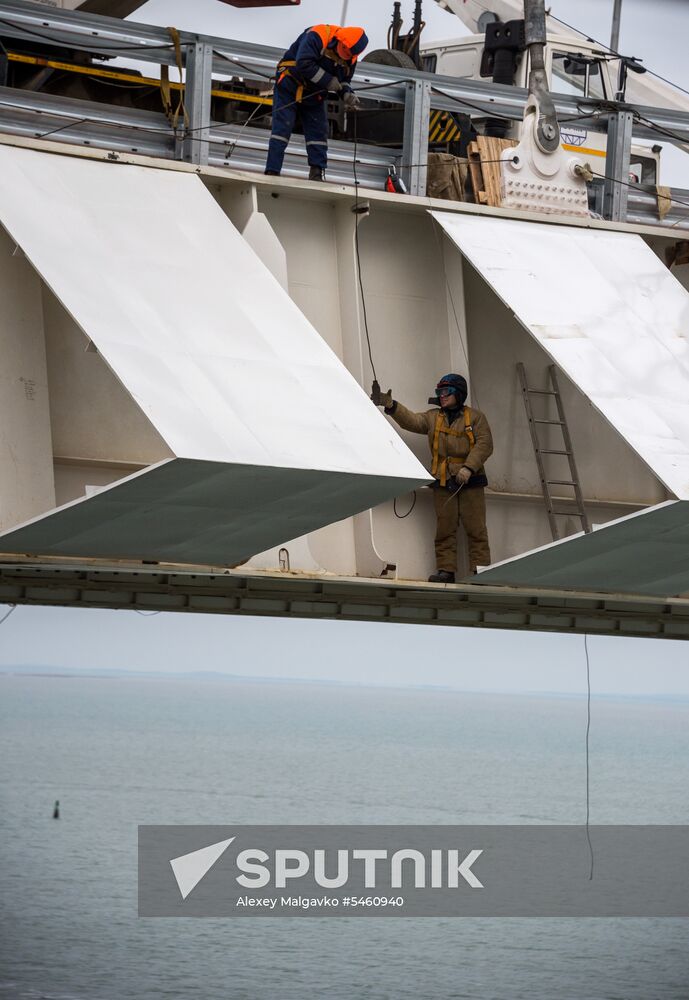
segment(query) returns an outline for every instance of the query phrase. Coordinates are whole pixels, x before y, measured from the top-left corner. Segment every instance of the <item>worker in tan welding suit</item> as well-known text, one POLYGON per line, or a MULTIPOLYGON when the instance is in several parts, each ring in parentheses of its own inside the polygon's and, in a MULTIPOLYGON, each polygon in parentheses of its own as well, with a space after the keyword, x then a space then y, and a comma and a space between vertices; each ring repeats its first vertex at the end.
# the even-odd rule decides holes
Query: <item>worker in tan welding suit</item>
POLYGON ((470 571, 475 573, 477 566, 489 565, 491 560, 486 523, 485 488, 488 483, 483 465, 493 451, 492 435, 487 419, 482 412, 464 404, 469 390, 464 376, 452 373, 442 377, 436 387, 436 396, 428 400, 437 406, 424 412, 413 412, 392 398, 391 390, 383 394, 375 382, 371 399, 407 431, 428 435, 432 458, 431 473, 435 480, 433 490, 437 522, 435 545, 437 572, 429 577, 429 582, 454 583, 457 566, 457 532, 459 524, 463 525, 468 541, 470 571))

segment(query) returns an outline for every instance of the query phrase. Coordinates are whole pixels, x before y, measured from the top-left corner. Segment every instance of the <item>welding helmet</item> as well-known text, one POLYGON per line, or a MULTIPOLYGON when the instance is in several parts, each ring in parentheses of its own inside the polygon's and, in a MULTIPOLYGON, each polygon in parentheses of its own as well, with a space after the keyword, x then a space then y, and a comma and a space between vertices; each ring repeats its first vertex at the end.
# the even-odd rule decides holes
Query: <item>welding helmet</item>
POLYGON ((440 399, 441 395, 455 395, 459 406, 463 406, 466 400, 468 393, 468 387, 466 379, 461 375, 453 373, 449 373, 441 378, 437 384, 434 397, 429 398, 429 404, 434 405, 440 405, 440 399))

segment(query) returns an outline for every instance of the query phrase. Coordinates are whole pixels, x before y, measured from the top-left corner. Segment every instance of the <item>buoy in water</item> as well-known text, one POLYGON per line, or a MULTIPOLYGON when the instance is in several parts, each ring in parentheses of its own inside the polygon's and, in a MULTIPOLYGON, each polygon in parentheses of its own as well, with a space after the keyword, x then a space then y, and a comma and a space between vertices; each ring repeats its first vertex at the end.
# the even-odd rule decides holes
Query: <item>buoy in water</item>
POLYGON ((60 807, 59 800, 56 800, 54 806, 53 815, 53 819, 59 819, 60 817, 60 807))

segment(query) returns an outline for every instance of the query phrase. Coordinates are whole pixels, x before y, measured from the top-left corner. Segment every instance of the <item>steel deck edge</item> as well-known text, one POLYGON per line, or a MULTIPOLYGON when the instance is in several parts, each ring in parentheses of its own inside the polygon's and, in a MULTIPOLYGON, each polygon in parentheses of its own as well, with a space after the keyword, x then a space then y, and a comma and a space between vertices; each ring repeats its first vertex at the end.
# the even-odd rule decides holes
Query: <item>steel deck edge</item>
MULTIPOLYGON (((144 167, 152 169, 173 170, 194 174, 208 183, 235 184, 251 184, 269 192, 282 196, 304 197, 329 201, 340 199, 354 203, 357 199, 357 190, 351 185, 330 183, 326 185, 316 185, 306 179, 269 177, 251 171, 194 164, 142 154, 113 153, 105 148, 87 148, 62 142, 29 138, 0 131, 0 144, 33 149, 51 154, 73 156, 144 167)), ((683 231, 656 225, 617 222, 600 219, 549 215, 498 208, 476 204, 391 193, 363 187, 358 193, 359 202, 374 202, 382 208, 419 212, 432 210, 539 222, 545 224, 630 233, 658 237, 674 242, 683 235, 683 231)))
POLYGON ((689 639, 689 598, 491 586, 468 583, 445 586, 423 582, 374 579, 198 567, 103 564, 96 566, 75 560, 71 563, 5 557, 0 563, 0 604, 58 606, 335 620, 501 629, 544 632, 566 632, 669 639, 689 639))

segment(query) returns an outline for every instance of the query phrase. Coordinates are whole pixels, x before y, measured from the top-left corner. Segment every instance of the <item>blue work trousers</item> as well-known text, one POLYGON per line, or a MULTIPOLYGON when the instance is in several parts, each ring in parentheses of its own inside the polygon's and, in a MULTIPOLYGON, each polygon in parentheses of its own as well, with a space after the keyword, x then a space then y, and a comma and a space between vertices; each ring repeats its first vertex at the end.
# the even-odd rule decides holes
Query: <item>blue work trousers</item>
POLYGON ((275 84, 273 101, 272 130, 266 166, 266 170, 280 172, 288 143, 299 115, 303 129, 309 165, 325 170, 327 166, 327 139, 328 127, 326 103, 322 95, 309 97, 307 93, 300 102, 296 102, 297 84, 291 77, 285 77, 282 82, 275 84))

